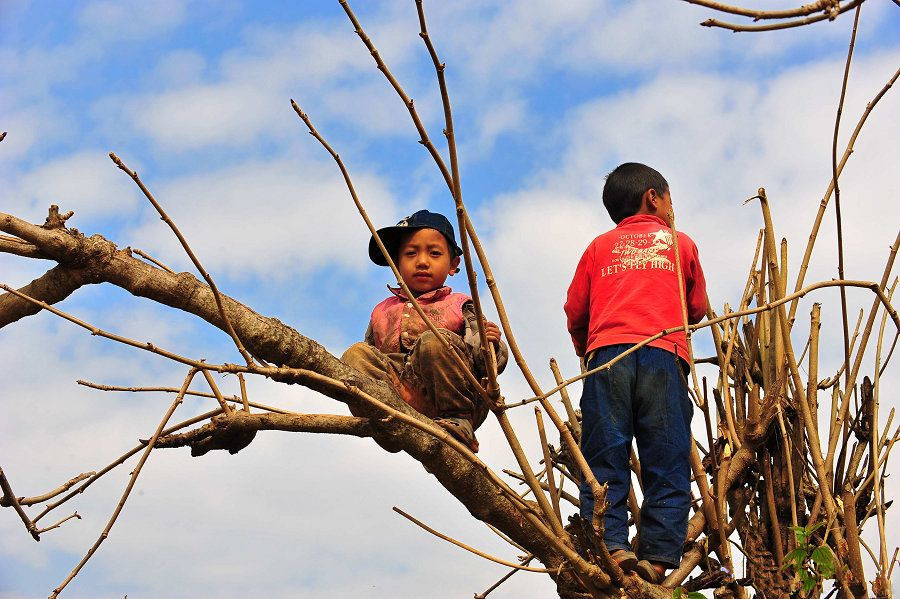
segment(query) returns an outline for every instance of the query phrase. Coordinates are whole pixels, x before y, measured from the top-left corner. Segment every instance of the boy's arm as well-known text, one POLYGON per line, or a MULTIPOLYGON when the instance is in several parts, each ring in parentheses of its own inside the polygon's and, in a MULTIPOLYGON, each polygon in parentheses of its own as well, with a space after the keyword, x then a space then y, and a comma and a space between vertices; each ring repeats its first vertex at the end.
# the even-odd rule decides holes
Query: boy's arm
POLYGON ((590 316, 590 296, 591 274, 593 267, 593 255, 589 247, 583 255, 578 264, 572 281, 568 289, 567 298, 564 308, 567 318, 567 327, 572 339, 576 353, 580 357, 585 355, 587 345, 590 316))
MULTIPOLYGON (((484 362, 482 357, 480 337, 477 326, 477 320, 474 309, 474 305, 471 301, 467 301, 462 307, 463 315, 465 319, 465 329, 463 332, 463 341, 472 348, 475 356, 474 362, 477 376, 482 377, 486 375, 484 371, 484 362)), ((504 341, 502 339, 496 343, 495 350, 495 354, 497 365, 497 374, 502 373, 506 366, 508 361, 508 349, 504 341)))
POLYGON ((686 246, 685 256, 683 256, 686 300, 689 324, 694 324, 701 321, 705 317, 707 310, 707 298, 705 277, 699 261, 698 248, 691 240, 686 246))

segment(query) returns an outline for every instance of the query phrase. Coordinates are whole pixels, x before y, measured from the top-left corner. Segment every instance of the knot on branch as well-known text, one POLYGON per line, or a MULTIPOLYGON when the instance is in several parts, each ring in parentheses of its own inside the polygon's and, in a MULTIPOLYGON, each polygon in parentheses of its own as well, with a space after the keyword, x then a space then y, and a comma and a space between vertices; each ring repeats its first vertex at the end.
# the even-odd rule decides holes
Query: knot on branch
POLYGON ((226 450, 233 455, 249 445, 255 437, 257 430, 254 420, 250 414, 242 411, 235 411, 230 414, 223 414, 213 417, 210 422, 199 428, 183 434, 171 435, 158 439, 156 446, 163 448, 190 446, 192 457, 200 457, 213 450, 226 450))
POLYGON ((66 229, 65 222, 74 215, 74 211, 69 211, 64 214, 60 214, 58 205, 54 204, 50 206, 48 215, 42 228, 50 230, 61 229, 66 229))
POLYGON ((860 387, 861 404, 858 414, 851 426, 856 437, 860 442, 867 443, 871 440, 872 432, 871 426, 874 409, 874 388, 870 378, 866 375, 860 387))

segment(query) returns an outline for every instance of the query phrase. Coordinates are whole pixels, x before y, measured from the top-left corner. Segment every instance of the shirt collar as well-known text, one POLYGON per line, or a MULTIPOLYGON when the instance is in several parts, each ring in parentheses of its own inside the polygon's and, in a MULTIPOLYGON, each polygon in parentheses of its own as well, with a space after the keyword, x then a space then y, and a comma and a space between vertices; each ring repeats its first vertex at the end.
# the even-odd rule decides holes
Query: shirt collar
POLYGON ((665 220, 659 216, 647 214, 637 214, 626 218, 619 222, 617 228, 632 224, 648 222, 655 222, 667 227, 669 226, 665 220))
MULTIPOLYGON (((427 302, 445 297, 445 296, 450 294, 453 290, 448 286, 444 286, 423 294, 415 298, 420 302, 427 302)), ((397 297, 404 300, 408 300, 408 298, 401 287, 391 287, 389 284, 387 287, 390 292, 397 297)))

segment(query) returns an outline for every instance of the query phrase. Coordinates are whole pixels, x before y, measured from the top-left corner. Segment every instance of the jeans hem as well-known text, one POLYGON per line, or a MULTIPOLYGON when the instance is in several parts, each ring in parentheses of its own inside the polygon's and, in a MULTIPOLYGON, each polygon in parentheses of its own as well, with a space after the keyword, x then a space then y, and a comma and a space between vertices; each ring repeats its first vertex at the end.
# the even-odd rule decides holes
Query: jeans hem
POLYGON ((652 562, 657 562, 666 565, 671 569, 675 569, 680 565, 681 557, 680 555, 673 559, 671 555, 665 556, 661 555, 645 554, 641 553, 640 556, 641 559, 645 559, 652 562))

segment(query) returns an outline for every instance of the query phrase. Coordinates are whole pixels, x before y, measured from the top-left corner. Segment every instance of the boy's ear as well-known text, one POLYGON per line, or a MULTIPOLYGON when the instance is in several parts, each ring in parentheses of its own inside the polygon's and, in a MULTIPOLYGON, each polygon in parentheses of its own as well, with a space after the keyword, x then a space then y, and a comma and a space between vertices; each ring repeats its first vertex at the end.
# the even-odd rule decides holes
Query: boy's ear
POLYGON ((650 214, 655 214, 657 211, 657 205, 659 196, 657 192, 654 188, 648 188, 642 196, 642 204, 650 214))
POLYGON ((458 256, 451 260, 450 266, 451 266, 450 272, 450 276, 451 276, 459 272, 460 257, 458 256))

